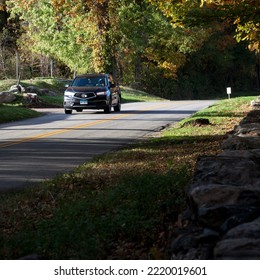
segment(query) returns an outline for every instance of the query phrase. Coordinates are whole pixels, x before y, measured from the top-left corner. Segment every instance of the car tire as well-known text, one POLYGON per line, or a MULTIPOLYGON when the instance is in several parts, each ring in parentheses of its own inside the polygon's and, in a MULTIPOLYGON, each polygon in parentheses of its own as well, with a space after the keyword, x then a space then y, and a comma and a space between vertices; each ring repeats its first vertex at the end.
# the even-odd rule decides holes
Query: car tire
POLYGON ((72 114, 72 110, 65 109, 65 114, 72 114))
POLYGON ((84 110, 82 109, 76 109, 77 112, 82 112, 84 110))
POLYGON ((121 100, 119 96, 118 101, 117 105, 114 107, 114 111, 116 112, 120 112, 121 110, 121 100))
POLYGON ((104 113, 108 114, 111 113, 112 105, 111 104, 111 100, 110 100, 108 105, 104 108, 104 113))

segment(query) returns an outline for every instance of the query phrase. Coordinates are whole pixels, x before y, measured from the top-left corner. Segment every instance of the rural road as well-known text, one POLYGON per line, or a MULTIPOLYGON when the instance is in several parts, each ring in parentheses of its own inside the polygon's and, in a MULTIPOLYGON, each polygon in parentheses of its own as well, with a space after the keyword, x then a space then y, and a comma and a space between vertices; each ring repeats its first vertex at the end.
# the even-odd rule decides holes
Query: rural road
POLYGON ((159 128, 171 123, 177 122, 189 116, 195 112, 211 105, 216 101, 180 101, 150 102, 130 103, 122 105, 122 111, 118 113, 104 114, 103 111, 84 111, 81 113, 74 113, 71 115, 65 115, 63 109, 37 109, 46 113, 42 117, 15 122, 0 125, 0 191, 26 187, 36 182, 51 178, 57 174, 70 171, 77 166, 89 160, 95 156, 120 147, 155 131, 159 128))

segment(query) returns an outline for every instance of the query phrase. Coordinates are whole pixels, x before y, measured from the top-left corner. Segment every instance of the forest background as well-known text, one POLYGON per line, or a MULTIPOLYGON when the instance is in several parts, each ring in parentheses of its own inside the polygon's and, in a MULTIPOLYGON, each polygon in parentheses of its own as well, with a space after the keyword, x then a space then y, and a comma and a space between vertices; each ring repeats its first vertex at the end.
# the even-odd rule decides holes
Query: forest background
POLYGON ((254 91, 260 89, 260 15, 259 0, 114 0, 0 0, 0 79, 30 79, 41 76, 46 77, 72 78, 75 73, 98 72, 107 72, 115 75, 120 84, 147 91, 152 94, 171 99, 188 99, 215 98, 224 93, 227 87, 232 87, 232 91, 254 91))

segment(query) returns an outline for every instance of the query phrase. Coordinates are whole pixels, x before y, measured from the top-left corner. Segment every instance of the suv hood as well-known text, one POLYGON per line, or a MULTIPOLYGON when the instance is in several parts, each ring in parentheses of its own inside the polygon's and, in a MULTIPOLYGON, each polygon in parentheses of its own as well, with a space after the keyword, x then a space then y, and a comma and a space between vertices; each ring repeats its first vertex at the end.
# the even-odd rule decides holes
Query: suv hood
POLYGON ((100 92, 107 91, 107 87, 68 87, 66 90, 66 91, 78 93, 78 92, 82 93, 87 92, 100 92))

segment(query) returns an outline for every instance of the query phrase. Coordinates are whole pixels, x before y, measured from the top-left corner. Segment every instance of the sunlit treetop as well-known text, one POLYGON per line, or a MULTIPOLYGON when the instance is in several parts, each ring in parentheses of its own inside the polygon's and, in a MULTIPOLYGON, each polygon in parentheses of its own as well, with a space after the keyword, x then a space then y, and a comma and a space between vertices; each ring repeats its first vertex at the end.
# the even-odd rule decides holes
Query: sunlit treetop
POLYGON ((260 4, 259 0, 202 0, 202 4, 208 5, 212 4, 216 5, 220 9, 225 9, 230 12, 230 15, 237 27, 237 33, 236 38, 238 41, 245 40, 249 41, 249 48, 254 51, 259 52, 260 50, 260 4))
POLYGON ((237 41, 248 40, 249 48, 253 51, 260 52, 260 9, 259 0, 173 0, 147 0, 159 9, 168 17, 172 20, 173 25, 183 27, 187 26, 202 25, 206 26, 214 23, 219 20, 233 23, 236 27, 236 37, 237 41))

